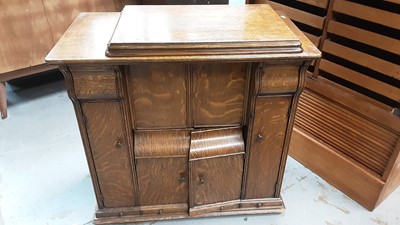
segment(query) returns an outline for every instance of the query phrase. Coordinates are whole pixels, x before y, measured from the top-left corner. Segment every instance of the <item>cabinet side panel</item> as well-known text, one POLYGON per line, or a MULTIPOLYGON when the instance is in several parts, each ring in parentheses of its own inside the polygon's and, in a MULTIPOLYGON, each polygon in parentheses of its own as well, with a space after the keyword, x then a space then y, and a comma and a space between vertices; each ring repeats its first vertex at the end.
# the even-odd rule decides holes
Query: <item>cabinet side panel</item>
POLYGON ((186 96, 186 88, 187 70, 185 64, 144 64, 140 65, 131 65, 129 69, 130 73, 129 80, 129 93, 134 112, 133 123, 136 129, 151 128, 182 128, 186 127, 186 107, 187 101, 186 96))
POLYGON ((120 106, 118 102, 103 102, 99 103, 82 103, 82 109, 86 122, 87 130, 99 184, 105 207, 122 207, 133 206, 135 201, 134 196, 133 174, 132 174, 130 158, 127 145, 127 138, 124 133, 123 122, 120 106))
POLYGON ((245 198, 249 199, 258 198, 265 198, 274 197, 275 190, 280 166, 287 125, 289 108, 291 107, 292 96, 271 96, 269 97, 257 97, 256 102, 255 115, 253 129, 250 144, 251 146, 249 154, 249 164, 247 179, 245 198))
POLYGON ((220 64, 214 63, 208 64, 193 65, 193 122, 195 127, 203 126, 228 125, 242 125, 243 111, 245 103, 246 77, 248 64, 244 63, 237 63, 233 64, 227 63, 222 63, 220 64))

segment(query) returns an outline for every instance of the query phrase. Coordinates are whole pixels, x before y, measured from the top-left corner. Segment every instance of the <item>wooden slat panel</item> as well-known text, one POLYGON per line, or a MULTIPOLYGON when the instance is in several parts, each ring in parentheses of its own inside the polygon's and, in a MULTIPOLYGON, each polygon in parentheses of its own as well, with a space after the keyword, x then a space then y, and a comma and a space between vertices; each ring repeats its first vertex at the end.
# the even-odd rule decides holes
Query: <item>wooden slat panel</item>
POLYGON ((392 2, 390 3, 400 4, 400 0, 384 0, 384 2, 392 2))
POLYGON ((329 40, 324 41, 323 51, 331 54, 368 68, 384 74, 386 75, 400 80, 400 66, 384 60, 353 49, 333 42, 329 40))
POLYGON ((333 7, 334 11, 358 18, 386 26, 396 29, 400 29, 400 15, 398 14, 382 10, 352 2, 341 0, 336 0, 333 7))
POLYGON ((305 90, 300 100, 295 123, 297 127, 318 138, 321 142, 331 146, 334 150, 346 155, 380 176, 382 176, 385 170, 397 141, 399 134, 387 130, 379 125, 367 120, 361 116, 357 115, 326 99, 314 93, 305 90))
POLYGON ((364 168, 359 166, 352 160, 347 157, 340 154, 329 146, 321 142, 313 136, 303 131, 302 129, 295 126, 293 131, 289 153, 291 156, 336 187, 361 204, 371 210, 374 208, 376 200, 379 196, 380 192, 384 186, 384 182, 377 177, 367 172, 364 168))
POLYGON ((370 120, 378 122, 383 125, 382 126, 400 133, 400 121, 397 116, 396 116, 391 113, 392 107, 386 105, 350 89, 335 83, 321 76, 317 79, 307 79, 306 84, 306 88, 323 96, 327 98, 332 99, 343 108, 348 110, 352 110, 357 113, 364 116, 370 120))
POLYGON ((316 28, 321 29, 323 28, 324 18, 315 15, 298 9, 293 8, 274 2, 270 1, 266 1, 266 3, 271 5, 271 7, 275 10, 279 10, 285 12, 286 15, 291 19, 299 22, 316 28))
POLYGON ((322 8, 326 9, 329 1, 327 0, 299 0, 297 1, 301 2, 311 5, 322 8))
POLYGON ((328 32, 334 34, 369 45, 396 54, 400 54, 400 41, 380 34, 368 31, 332 20, 333 21, 329 21, 328 32))
POLYGON ((319 66, 320 70, 322 70, 341 78, 363 87, 379 94, 387 97, 396 101, 400 102, 400 89, 388 84, 375 79, 342 66, 326 60, 322 59, 319 66))
MULTIPOLYGON (((310 106, 300 103, 301 116, 297 117, 296 124, 303 129, 308 129, 312 130, 314 135, 327 144, 339 150, 343 153, 360 162, 363 162, 365 166, 381 175, 383 174, 391 154, 384 152, 385 146, 378 146, 380 149, 371 149, 370 145, 357 139, 354 134, 358 132, 352 131, 337 118, 333 119, 330 115, 325 115, 316 117, 313 115, 319 115, 317 111, 310 106)), ((303 101, 309 101, 308 99, 303 101)), ((372 146, 376 148, 376 145, 372 146)))

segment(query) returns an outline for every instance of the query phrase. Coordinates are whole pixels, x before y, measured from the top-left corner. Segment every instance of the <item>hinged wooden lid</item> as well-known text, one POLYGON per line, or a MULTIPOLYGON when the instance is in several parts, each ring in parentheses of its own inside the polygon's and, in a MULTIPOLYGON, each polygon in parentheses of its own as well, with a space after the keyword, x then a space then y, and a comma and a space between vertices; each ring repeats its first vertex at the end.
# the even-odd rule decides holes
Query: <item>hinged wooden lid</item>
POLYGON ((273 10, 268 4, 237 6, 221 5, 149 6, 126 6, 121 14, 107 49, 106 55, 123 57, 136 56, 179 56, 202 55, 222 55, 292 53, 298 53, 303 51, 299 39, 273 10))

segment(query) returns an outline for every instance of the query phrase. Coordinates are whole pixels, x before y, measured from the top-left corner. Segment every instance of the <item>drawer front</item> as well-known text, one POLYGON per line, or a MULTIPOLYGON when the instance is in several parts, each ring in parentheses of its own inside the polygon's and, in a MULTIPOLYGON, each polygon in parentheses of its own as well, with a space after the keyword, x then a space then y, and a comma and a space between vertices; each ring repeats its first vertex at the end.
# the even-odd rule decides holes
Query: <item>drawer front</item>
POLYGON ((127 144, 126 132, 124 130, 122 113, 118 102, 105 102, 101 103, 81 103, 83 113, 86 119, 86 126, 98 181, 103 199, 104 207, 126 207, 135 205, 135 198, 133 180, 133 176, 130 156, 127 144))
POLYGON ((261 81, 259 94, 287 94, 296 92, 298 88, 299 82, 299 78, 300 66, 292 65, 266 65, 263 69, 261 73, 261 81))
POLYGON ((231 156, 219 157, 214 158, 192 161, 190 165, 191 167, 192 197, 193 195, 192 203, 193 207, 210 204, 240 199, 243 165, 243 155, 235 155, 231 156))
POLYGON ((139 189, 139 201, 141 206, 162 205, 171 204, 188 203, 188 162, 189 142, 190 138, 188 130, 170 130, 168 131, 136 131, 134 135, 134 144, 135 158, 139 189))
POLYGON ((117 92, 116 77, 115 72, 112 67, 96 68, 96 70, 92 70, 89 68, 77 68, 71 67, 70 70, 72 74, 75 94, 78 99, 115 99, 118 97, 117 92))
POLYGON ((278 177, 278 173, 281 166, 281 161, 284 142, 288 121, 288 116, 290 105, 291 107, 292 96, 272 96, 270 97, 257 97, 256 101, 255 114, 253 125, 253 130, 251 136, 248 167, 247 176, 247 180, 245 192, 245 198, 249 199, 278 197, 280 196, 275 196, 275 190, 278 177))
MULTIPOLYGON (((190 170, 190 211, 191 215, 196 214, 196 207, 217 203, 221 203, 240 199, 241 187, 243 169, 244 143, 241 128, 231 128, 227 129, 221 129, 192 132, 191 137, 191 143, 189 156, 190 170)), ((205 207, 201 207, 197 210, 204 211, 205 207)), ((215 207, 210 206, 210 210, 215 209, 215 207)))
POLYGON ((142 64, 140 65, 133 65, 129 66, 129 73, 128 92, 133 110, 133 123, 136 129, 167 128, 185 128, 187 120, 187 66, 183 64, 142 64))
POLYGON ((245 106, 245 100, 247 73, 247 68, 249 64, 243 63, 237 63, 233 64, 225 63, 208 63, 208 64, 193 65, 193 93, 192 97, 193 105, 193 123, 195 127, 212 126, 220 125, 224 126, 243 125, 243 109, 245 106))

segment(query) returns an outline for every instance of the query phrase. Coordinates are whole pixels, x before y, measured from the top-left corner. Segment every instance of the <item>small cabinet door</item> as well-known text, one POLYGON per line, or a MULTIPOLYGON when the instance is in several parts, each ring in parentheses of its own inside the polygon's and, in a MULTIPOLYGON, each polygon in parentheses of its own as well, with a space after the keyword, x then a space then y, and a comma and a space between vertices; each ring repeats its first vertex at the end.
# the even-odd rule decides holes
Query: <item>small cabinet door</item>
POLYGON ((189 158, 190 180, 190 215, 218 211, 234 207, 239 207, 239 205, 231 202, 240 199, 243 165, 244 144, 241 127, 232 129, 224 129, 196 131, 191 133, 191 140, 189 158), (227 203, 225 206, 223 203, 227 203))
POLYGON ((86 127, 92 155, 95 167, 98 182, 103 202, 99 207, 113 208, 114 207, 127 207, 135 205, 135 191, 133 179, 133 173, 128 146, 128 139, 126 135, 120 103, 116 102, 106 102, 88 103, 81 104, 83 114, 86 119, 86 127))
MULTIPOLYGON (((139 202, 141 206, 180 204, 188 202, 188 167, 189 137, 189 131, 183 130, 171 130, 169 131, 136 131, 134 135, 135 157, 139 189, 139 202)), ((169 206, 163 206, 160 210, 166 211, 169 206)), ((187 206, 181 209, 187 210, 187 206)))
POLYGON ((291 106, 292 96, 288 95, 283 95, 281 96, 263 96, 257 97, 256 102, 255 115, 253 123, 253 127, 251 136, 247 177, 245 196, 246 199, 267 198, 280 197, 275 195, 276 191, 276 184, 278 180, 278 175, 281 168, 281 162, 284 144, 288 121, 288 113, 291 106))

